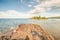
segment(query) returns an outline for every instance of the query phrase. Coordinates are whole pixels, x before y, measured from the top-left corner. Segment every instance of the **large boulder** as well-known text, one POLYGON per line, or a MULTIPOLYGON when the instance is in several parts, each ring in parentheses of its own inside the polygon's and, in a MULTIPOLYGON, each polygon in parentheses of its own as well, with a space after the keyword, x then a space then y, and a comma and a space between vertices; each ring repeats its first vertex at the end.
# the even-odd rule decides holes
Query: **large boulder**
POLYGON ((13 31, 10 35, 10 40, 54 40, 54 37, 53 39, 52 35, 39 25, 35 24, 19 24, 21 25, 17 25, 19 26, 14 30, 13 31))

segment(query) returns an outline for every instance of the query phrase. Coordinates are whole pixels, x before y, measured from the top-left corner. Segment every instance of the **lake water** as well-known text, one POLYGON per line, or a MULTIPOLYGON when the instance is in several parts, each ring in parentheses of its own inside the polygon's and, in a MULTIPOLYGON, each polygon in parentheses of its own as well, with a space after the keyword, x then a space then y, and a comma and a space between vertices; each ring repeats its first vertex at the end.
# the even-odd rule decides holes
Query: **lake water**
POLYGON ((55 19, 43 20, 36 20, 24 19, 0 19, 0 31, 6 31, 12 27, 15 27, 20 24, 28 24, 29 23, 38 24, 48 31, 54 36, 59 39, 60 37, 60 19, 55 19))

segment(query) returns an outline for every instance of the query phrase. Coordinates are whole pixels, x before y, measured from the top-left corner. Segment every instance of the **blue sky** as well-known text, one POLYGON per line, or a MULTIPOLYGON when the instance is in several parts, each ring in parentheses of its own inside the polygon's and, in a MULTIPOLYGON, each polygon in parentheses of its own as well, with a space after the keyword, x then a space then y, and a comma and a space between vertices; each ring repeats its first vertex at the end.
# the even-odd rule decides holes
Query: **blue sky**
MULTIPOLYGON (((27 6, 31 3, 29 2, 32 2, 32 0, 23 0, 23 3, 22 0, 0 0, 0 11, 12 10, 16 10, 22 12, 26 12, 30 10, 30 9, 34 9, 33 8, 32 6, 31 8, 27 6)), ((36 2, 34 5, 37 4, 36 2)))
POLYGON ((14 18, 14 17, 31 17, 31 16, 38 16, 39 14, 40 16, 60 16, 60 0, 0 0, 0 18, 8 17, 9 18, 11 17, 11 18, 14 18), (8 15, 10 15, 8 16, 8 15), (19 15, 20 15, 20 16, 19 15), (22 16, 21 15, 22 15, 22 16))

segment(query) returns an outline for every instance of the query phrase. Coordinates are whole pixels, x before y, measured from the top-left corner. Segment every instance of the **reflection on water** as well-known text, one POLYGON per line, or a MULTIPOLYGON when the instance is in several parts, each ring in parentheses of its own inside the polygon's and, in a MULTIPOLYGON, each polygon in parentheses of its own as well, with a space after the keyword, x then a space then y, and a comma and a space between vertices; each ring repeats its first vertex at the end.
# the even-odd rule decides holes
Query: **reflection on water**
POLYGON ((36 20, 24 19, 0 19, 0 31, 4 31, 9 29, 11 27, 15 27, 20 24, 32 23, 39 24, 40 25, 48 31, 54 36, 58 38, 60 38, 60 19, 55 19, 43 20, 36 20))

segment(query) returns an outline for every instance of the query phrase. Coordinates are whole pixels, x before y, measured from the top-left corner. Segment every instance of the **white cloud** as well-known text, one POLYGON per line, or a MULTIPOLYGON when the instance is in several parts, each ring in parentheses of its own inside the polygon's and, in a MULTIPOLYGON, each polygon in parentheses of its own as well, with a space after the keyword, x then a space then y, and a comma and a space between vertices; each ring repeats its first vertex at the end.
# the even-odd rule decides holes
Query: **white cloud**
POLYGON ((60 14, 58 13, 53 13, 55 14, 51 13, 46 13, 42 14, 39 14, 44 17, 45 15, 45 17, 49 17, 60 16, 60 14))
POLYGON ((34 0, 39 3, 38 5, 35 6, 35 9, 33 9, 33 10, 29 11, 29 13, 43 13, 52 10, 52 8, 53 6, 56 6, 57 8, 60 9, 60 0, 43 0, 42 2, 41 0, 34 0), (59 7, 59 8, 58 7, 59 7))
MULTIPOLYGON (((59 11, 60 9, 60 0, 42 0, 44 1, 38 0, 33 0, 39 3, 37 4, 39 5, 34 6, 35 8, 26 13, 22 13, 15 10, 2 11, 0 11, 0 18, 27 18, 37 15, 35 14, 40 15, 41 12, 42 13, 41 16, 51 16, 60 15, 60 14, 57 14, 57 13, 53 15, 49 13, 46 14, 45 12, 52 10, 52 6, 56 6, 58 9, 59 11), (38 12, 39 14, 37 14, 38 12)), ((33 1, 32 3, 28 5, 28 7, 32 7, 33 1)), ((22 2, 23 0, 20 1, 22 2)))
POLYGON ((34 16, 32 13, 32 15, 27 13, 21 13, 15 10, 10 10, 6 11, 0 11, 0 18, 28 18, 34 16))
POLYGON ((29 4, 28 7, 32 7, 32 4, 29 4))

